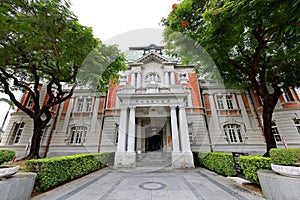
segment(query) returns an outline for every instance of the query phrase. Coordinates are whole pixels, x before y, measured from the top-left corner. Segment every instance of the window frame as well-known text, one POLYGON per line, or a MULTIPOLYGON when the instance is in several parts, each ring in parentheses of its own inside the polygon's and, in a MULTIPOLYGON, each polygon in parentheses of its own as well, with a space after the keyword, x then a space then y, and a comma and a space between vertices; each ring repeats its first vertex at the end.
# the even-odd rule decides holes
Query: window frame
POLYGON ((225 136, 225 138, 229 144, 235 144, 244 143, 245 139, 242 134, 241 127, 241 125, 240 124, 230 123, 229 124, 225 124, 223 125, 223 129, 225 136))
POLYGON ((70 127, 69 144, 72 145, 82 145, 84 144, 86 139, 87 133, 88 128, 85 126, 74 126, 70 127))
POLYGON ((278 130, 277 125, 274 120, 271 122, 271 133, 272 133, 275 140, 275 142, 282 142, 282 138, 278 130))
POLYGON ((14 138, 13 139, 10 143, 11 144, 19 144, 24 131, 25 126, 25 122, 19 122, 15 124, 13 130, 12 136, 10 136, 14 138))

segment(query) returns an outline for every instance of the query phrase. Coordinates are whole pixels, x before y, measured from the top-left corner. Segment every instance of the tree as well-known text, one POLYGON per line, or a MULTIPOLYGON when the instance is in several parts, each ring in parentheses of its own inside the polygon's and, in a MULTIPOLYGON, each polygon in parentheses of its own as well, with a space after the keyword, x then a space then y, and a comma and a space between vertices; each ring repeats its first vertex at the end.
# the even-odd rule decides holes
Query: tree
POLYGON ((51 119, 51 115, 50 108, 65 101, 71 97, 75 88, 78 83, 86 83, 91 85, 92 81, 97 81, 98 90, 103 91, 111 78, 116 79, 118 71, 124 69, 125 65, 125 61, 124 56, 120 55, 119 50, 114 46, 104 46, 99 40, 94 38, 92 32, 91 28, 83 26, 79 23, 77 18, 70 10, 70 5, 68 1, 60 0, 4 0, 0 2, 0 21, 3 28, 0 29, 0 87, 1 91, 7 94, 12 102, 21 110, 33 119, 33 131, 30 151, 26 159, 39 158, 40 141, 45 127, 51 119), (17 99, 13 92, 15 90, 19 90, 28 94, 33 101, 32 108, 28 108, 17 99), (41 96, 39 88, 41 84, 47 88, 46 100, 45 104, 40 102, 41 96), (94 68, 89 70, 89 77, 86 68, 87 61, 92 62, 94 68), (86 80, 80 81, 78 77, 78 73, 86 75, 80 77, 86 80), (66 85, 70 88, 67 90, 63 89, 66 85))
MULTIPOLYGON (((174 4, 171 12, 167 18, 163 19, 165 40, 169 43, 170 51, 186 57, 191 58, 191 56, 177 49, 174 49, 174 43, 178 42, 179 38, 174 36, 176 31, 183 33, 195 41, 195 45, 203 47, 213 59, 226 85, 242 88, 253 88, 262 100, 263 106, 263 129, 266 142, 266 156, 268 156, 270 148, 276 148, 276 143, 271 130, 272 115, 276 104, 284 89, 291 87, 298 87, 300 83, 299 75, 300 71, 299 55, 300 51, 300 1, 296 0, 285 1, 281 0, 212 0, 208 1, 202 0, 184 0, 178 4, 174 4)), ((180 41, 181 46, 185 46, 184 42, 180 41)), ((198 57, 194 53, 193 58, 198 57)))

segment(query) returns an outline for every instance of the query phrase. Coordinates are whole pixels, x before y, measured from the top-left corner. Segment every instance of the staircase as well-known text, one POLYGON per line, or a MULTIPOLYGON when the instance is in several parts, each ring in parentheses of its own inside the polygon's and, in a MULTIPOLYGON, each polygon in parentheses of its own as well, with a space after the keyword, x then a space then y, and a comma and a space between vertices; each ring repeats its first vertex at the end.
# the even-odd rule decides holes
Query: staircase
POLYGON ((170 167, 171 165, 171 152, 155 151, 151 152, 142 153, 137 155, 137 167, 140 168, 163 168, 170 167))

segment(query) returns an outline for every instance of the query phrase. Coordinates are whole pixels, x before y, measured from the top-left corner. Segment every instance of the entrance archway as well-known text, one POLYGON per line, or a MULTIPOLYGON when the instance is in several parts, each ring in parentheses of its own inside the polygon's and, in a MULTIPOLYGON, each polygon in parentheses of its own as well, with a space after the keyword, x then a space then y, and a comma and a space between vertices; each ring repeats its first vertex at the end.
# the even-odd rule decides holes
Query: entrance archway
POLYGON ((163 147, 163 129, 162 129, 159 127, 151 126, 146 128, 146 133, 145 148, 146 152, 153 151, 157 151, 162 149, 163 147))

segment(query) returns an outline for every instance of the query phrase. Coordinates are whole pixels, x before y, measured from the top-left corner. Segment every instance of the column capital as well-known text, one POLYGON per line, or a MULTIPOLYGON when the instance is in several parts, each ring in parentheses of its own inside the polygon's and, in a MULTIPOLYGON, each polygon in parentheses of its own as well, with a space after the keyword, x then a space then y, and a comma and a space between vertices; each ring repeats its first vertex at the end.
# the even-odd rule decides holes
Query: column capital
POLYGON ((130 111, 135 111, 136 107, 137 106, 129 106, 130 111))

